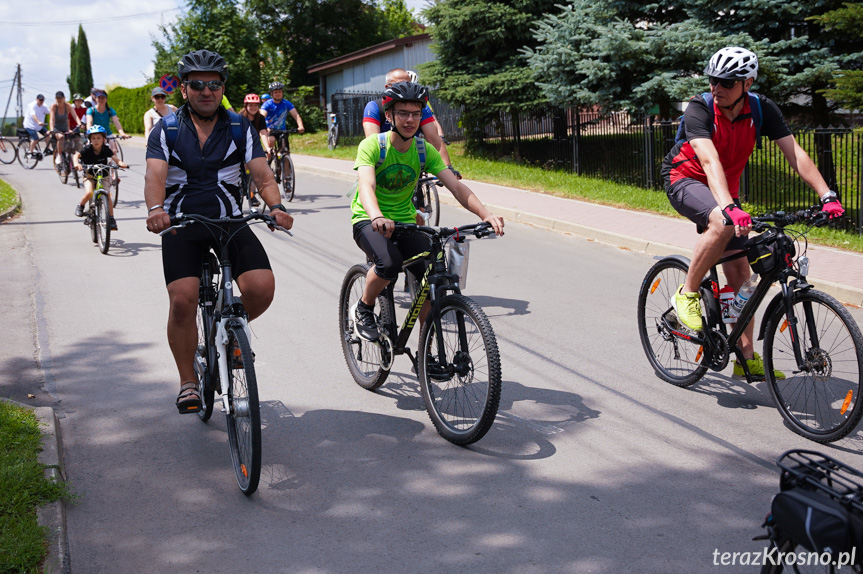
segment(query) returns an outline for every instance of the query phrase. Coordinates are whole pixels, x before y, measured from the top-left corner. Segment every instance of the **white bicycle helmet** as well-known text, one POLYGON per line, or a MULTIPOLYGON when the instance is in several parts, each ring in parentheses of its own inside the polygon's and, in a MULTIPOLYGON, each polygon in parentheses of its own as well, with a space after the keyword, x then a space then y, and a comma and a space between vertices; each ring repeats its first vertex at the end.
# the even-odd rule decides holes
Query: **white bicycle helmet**
POLYGON ((714 54, 710 59, 708 64, 703 71, 706 75, 723 79, 729 79, 744 80, 750 78, 757 78, 758 68, 758 60, 756 54, 744 48, 736 47, 725 47, 714 54))
POLYGON ((406 70, 406 72, 409 78, 409 81, 413 83, 418 83, 418 76, 416 72, 410 70, 406 70))

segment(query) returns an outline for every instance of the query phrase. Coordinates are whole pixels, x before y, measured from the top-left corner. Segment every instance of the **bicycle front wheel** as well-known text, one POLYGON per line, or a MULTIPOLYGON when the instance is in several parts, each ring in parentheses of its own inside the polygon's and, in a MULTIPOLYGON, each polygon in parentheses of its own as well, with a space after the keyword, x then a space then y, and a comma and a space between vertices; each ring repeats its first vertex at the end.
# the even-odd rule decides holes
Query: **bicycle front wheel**
POLYGON ((291 202, 294 196, 295 182, 295 176, 294 165, 290 154, 284 154, 282 160, 282 182, 285 200, 291 202))
POLYGON ((113 191, 112 196, 113 206, 116 207, 118 202, 119 191, 119 187, 120 181, 118 176, 115 173, 111 181, 111 187, 113 191))
POLYGON ((671 299, 684 280, 689 268, 686 264, 676 259, 662 259, 649 270, 641 285, 638 301, 638 330, 644 351, 657 376, 661 379, 678 387, 688 387, 702 378, 708 368, 701 363, 704 357, 703 347, 688 342, 671 334, 667 324, 677 322, 671 304, 671 299))
POLYGON ((453 294, 443 298, 440 303, 441 334, 437 333, 431 316, 426 320, 421 333, 417 360, 419 365, 418 374, 423 397, 430 419, 441 436, 453 443, 462 446, 471 444, 482 438, 493 424, 499 404, 501 388, 501 368, 496 338, 488 319, 478 304, 463 295, 453 294), (443 344, 445 356, 439 354, 439 342, 443 344))
POLYGON ((797 323, 796 327, 789 324, 784 306, 780 307, 767 322, 763 353, 765 376, 776 406, 793 431, 813 441, 824 443, 836 441, 854 430, 863 415, 863 405, 860 394, 863 383, 863 336, 854 320, 845 308, 831 296, 815 290, 794 292, 793 309, 797 323), (800 370, 794 354, 793 341, 797 337, 806 368, 800 370), (787 379, 777 379, 774 369, 783 373, 787 379))
POLYGON ((60 180, 62 184, 67 184, 69 175, 68 168, 69 164, 67 155, 63 152, 60 156, 61 161, 59 164, 54 161, 54 166, 60 180))
POLYGON ((3 140, 0 146, 0 163, 7 164, 7 165, 13 163, 17 158, 17 148, 12 140, 3 140))
POLYGON ((111 229, 108 221, 109 217, 109 196, 105 193, 99 193, 97 197, 96 207, 97 217, 96 225, 97 231, 97 238, 101 253, 107 254, 110 246, 110 239, 111 229))
POLYGON ((214 361, 215 354, 209 344, 209 334, 210 319, 203 302, 199 301, 197 312, 197 324, 198 342, 194 365, 197 378, 199 395, 202 401, 202 407, 198 412, 200 419, 205 422, 210 419, 213 409, 215 384, 217 383, 218 372, 215 368, 214 361))
MULTIPOLYGON (((358 264, 349 269, 345 277, 340 291, 339 306, 339 333, 346 362, 352 376, 358 385, 368 390, 375 390, 384 383, 390 372, 384 365, 391 359, 386 356, 387 350, 381 344, 364 340, 354 331, 354 319, 349 312, 362 296, 366 281, 366 275, 370 266, 366 264, 358 264)), ((379 296, 378 301, 378 326, 389 326, 394 318, 384 296, 379 296)))
POLYGON ((437 186, 432 180, 424 183, 421 191, 422 195, 422 200, 424 204, 424 210, 429 214, 429 221, 427 225, 432 226, 436 226, 439 224, 440 214, 440 206, 437 186))
POLYGON ((80 188, 81 186, 79 171, 70 165, 68 169, 72 172, 74 179, 75 180, 76 188, 80 188))
POLYGON ((116 146, 116 155, 119 157, 120 161, 123 161, 123 152, 122 147, 120 143, 120 138, 114 138, 113 140, 116 146))
POLYGON ((257 488, 260 479, 261 461, 261 426, 258 393, 252 351, 243 326, 235 325, 228 328, 228 339, 227 346, 229 355, 228 388, 230 412, 227 416, 227 429, 233 464, 238 484, 244 494, 251 495, 257 488))

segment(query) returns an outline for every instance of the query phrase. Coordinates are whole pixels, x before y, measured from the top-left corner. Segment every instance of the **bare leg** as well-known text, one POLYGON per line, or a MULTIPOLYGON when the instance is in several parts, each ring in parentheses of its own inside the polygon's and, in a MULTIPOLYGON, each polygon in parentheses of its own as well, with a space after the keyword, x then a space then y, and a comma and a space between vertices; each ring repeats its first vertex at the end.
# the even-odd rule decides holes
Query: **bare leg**
POLYGON ((186 277, 172 282, 167 286, 170 303, 167 329, 169 345, 173 354, 180 378, 180 383, 197 380, 194 368, 194 357, 197 347, 197 329, 196 320, 199 283, 199 279, 195 277, 186 277))
POLYGON ((257 269, 248 271, 237 277, 237 284, 240 290, 244 308, 248 314, 250 322, 265 312, 272 302, 274 294, 275 284, 274 275, 272 271, 268 269, 257 269))
POLYGON ((734 227, 724 225, 724 216, 718 206, 711 213, 709 219, 709 226, 701 236, 696 244, 689 271, 685 279, 683 292, 698 292, 700 284, 704 276, 709 270, 721 257, 729 240, 734 236, 734 227))

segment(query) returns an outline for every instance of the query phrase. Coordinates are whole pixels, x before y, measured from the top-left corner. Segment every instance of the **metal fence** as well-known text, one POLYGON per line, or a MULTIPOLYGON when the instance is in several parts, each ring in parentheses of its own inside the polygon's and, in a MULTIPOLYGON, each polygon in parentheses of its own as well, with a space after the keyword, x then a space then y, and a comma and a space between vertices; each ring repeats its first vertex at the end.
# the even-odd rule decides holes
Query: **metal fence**
MULTIPOLYGON (((595 111, 578 111, 548 105, 516 117, 502 114, 480 127, 474 135, 483 151, 494 157, 509 157, 518 161, 548 169, 572 171, 576 174, 624 183, 661 191, 663 186, 660 175, 662 160, 673 146, 679 120, 655 120, 653 116, 621 112, 606 114, 595 111)), ((863 143, 863 133, 847 128, 796 129, 794 136, 813 159, 830 187, 838 192, 847 213, 845 222, 863 235, 863 206, 861 202, 863 143)), ((762 149, 755 150, 741 180, 740 197, 761 210, 796 209, 812 205, 817 199, 813 191, 797 176, 776 145, 764 137, 762 149)), ((368 101, 380 97, 377 93, 340 93, 332 95, 332 110, 339 115, 341 133, 347 136, 346 144, 357 143, 363 136, 362 120, 363 108, 368 101)), ((460 124, 461 110, 432 98, 435 114, 450 141, 464 140, 464 132, 460 124)))

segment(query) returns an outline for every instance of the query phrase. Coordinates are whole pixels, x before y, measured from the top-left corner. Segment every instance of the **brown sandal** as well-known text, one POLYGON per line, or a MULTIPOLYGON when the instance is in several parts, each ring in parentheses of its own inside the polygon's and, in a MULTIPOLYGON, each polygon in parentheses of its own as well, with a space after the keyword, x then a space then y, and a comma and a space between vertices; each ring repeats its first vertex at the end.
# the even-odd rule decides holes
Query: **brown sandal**
POLYGON ((198 382, 190 381, 181 385, 181 390, 176 400, 176 405, 180 414, 185 414, 200 411, 202 404, 198 390, 198 382))

